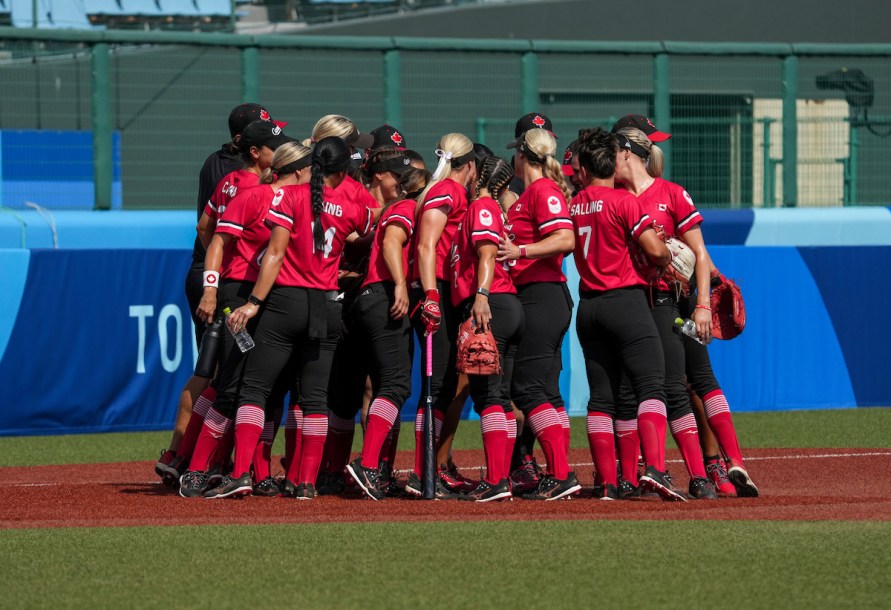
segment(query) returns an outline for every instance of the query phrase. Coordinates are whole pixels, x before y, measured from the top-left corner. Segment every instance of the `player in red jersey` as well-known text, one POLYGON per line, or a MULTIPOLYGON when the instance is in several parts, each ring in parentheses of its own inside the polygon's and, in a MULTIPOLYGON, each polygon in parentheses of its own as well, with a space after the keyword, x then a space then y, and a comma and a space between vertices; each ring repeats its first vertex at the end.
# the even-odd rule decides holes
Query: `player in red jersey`
POLYGON ((253 451, 261 435, 265 409, 270 390, 293 356, 295 360, 294 374, 298 385, 298 403, 304 413, 299 457, 294 457, 286 474, 285 493, 299 499, 310 500, 315 497, 315 485, 328 428, 327 395, 332 359, 340 333, 341 307, 337 297, 337 267, 346 237, 354 232, 365 234, 371 230, 372 212, 335 192, 349 168, 349 146, 341 138, 331 137, 316 143, 312 155, 312 176, 310 184, 284 187, 282 197, 269 210, 266 221, 272 227, 269 246, 262 260, 258 279, 247 303, 233 311, 226 322, 232 331, 243 330, 248 322, 264 309, 254 334, 256 346, 247 359, 241 376, 235 430, 236 442, 233 474, 225 479, 215 494, 222 497, 247 493, 250 482, 249 467, 253 451))
MULTIPOLYGON (((369 409, 361 454, 347 466, 349 473, 364 492, 375 501, 396 491, 391 477, 401 410, 411 391, 411 375, 413 352, 412 328, 410 323, 407 279, 409 272, 409 244, 414 230, 417 199, 431 176, 426 170, 412 168, 402 174, 399 184, 404 198, 387 204, 379 221, 371 251, 367 276, 353 310, 356 327, 371 348, 371 373, 374 397, 369 409)), ((369 167, 377 171, 401 170, 399 157, 380 162, 372 155, 369 167)))
MULTIPOLYGON (((687 337, 683 337, 687 379, 692 391, 691 402, 697 421, 707 474, 721 496, 758 497, 759 491, 747 472, 727 400, 717 380, 712 368, 707 347, 687 337)), ((670 139, 671 135, 658 130, 649 118, 639 115, 629 115, 619 120, 613 128, 614 132, 626 126, 640 129, 653 144, 670 139)), ((688 295, 682 295, 678 304, 681 317, 690 318, 697 313, 698 292, 688 295)), ((661 178, 662 163, 649 163, 647 169, 652 177, 661 178)), ((709 268, 712 281, 721 274, 709 257, 709 268)), ((651 147, 651 156, 660 155, 661 151, 656 147, 651 147)))
MULTIPOLYGON (((455 395, 457 384, 455 340, 459 321, 457 312, 451 303, 449 254, 467 208, 467 185, 475 179, 473 144, 465 135, 452 133, 441 137, 436 153, 439 158, 439 163, 420 199, 413 242, 412 287, 410 291, 411 312, 419 311, 413 317, 412 322, 421 345, 425 344, 427 335, 433 334, 433 342, 431 391, 433 399, 435 445, 438 445, 443 418, 455 395)), ((424 459, 422 438, 424 409, 419 403, 415 423, 416 450, 414 471, 410 474, 406 486, 406 492, 418 496, 422 495, 421 480, 424 459)), ((443 499, 453 497, 437 476, 436 496, 443 499)), ((426 368, 426 350, 421 350, 422 370, 426 368)))
POLYGON ((516 429, 510 395, 511 370, 524 327, 523 309, 517 297, 507 264, 495 262, 499 243, 504 230, 502 211, 497 199, 513 177, 513 170, 507 162, 494 156, 487 156, 480 164, 474 196, 460 229, 451 259, 453 279, 451 298, 453 304, 464 313, 464 318, 472 317, 476 328, 484 331, 491 330, 498 346, 502 370, 502 374, 482 375, 467 374, 475 412, 479 413, 487 469, 486 476, 465 498, 479 502, 484 502, 512 498, 509 469, 512 446, 508 446, 509 425, 516 429))
POLYGON ((526 184, 524 192, 508 211, 507 234, 499 248, 497 262, 510 262, 512 275, 524 312, 526 327, 516 357, 511 395, 518 408, 526 415, 526 424, 532 429, 546 456, 550 473, 542 478, 537 489, 524 497, 532 499, 551 500, 566 496, 580 489, 575 473, 569 471, 567 458, 569 427, 564 411, 560 415, 552 402, 559 399, 558 381, 562 341, 571 319, 572 303, 562 270, 562 258, 575 247, 572 221, 565 202, 569 194, 560 165, 555 158, 557 141, 546 129, 530 129, 508 146, 517 150, 514 160, 516 171, 526 184))
MULTIPOLYGON (((659 165, 662 157, 658 152, 651 156, 653 146, 642 130, 626 127, 616 131, 621 150, 617 158, 616 180, 621 182, 626 190, 636 197, 644 210, 667 236, 677 236, 684 240, 696 255, 696 281, 700 289, 700 306, 694 317, 700 337, 705 341, 710 338, 711 316, 708 302, 709 286, 709 259, 699 226, 702 219, 689 194, 680 186, 648 174, 647 164, 659 165)), ((654 283, 651 295, 651 311, 660 334, 665 360, 665 379, 669 426, 676 443, 681 451, 690 476, 689 495, 695 499, 715 499, 717 495, 705 472, 697 427, 686 388, 684 365, 684 349, 680 334, 674 329, 674 321, 678 316, 677 291, 661 278, 654 283)), ((644 476, 641 481, 649 485, 653 484, 644 476)), ((623 403, 635 402, 628 397, 623 403)))
MULTIPOLYGON (((359 295, 369 267, 369 257, 372 233, 364 238, 348 243, 340 268, 339 290, 344 293, 342 314, 343 320, 341 339, 336 352, 330 381, 329 396, 330 407, 328 436, 322 466, 316 488, 320 495, 341 493, 345 487, 345 472, 353 442, 356 415, 363 406, 367 385, 369 394, 373 393, 369 378, 370 364, 366 352, 367 342, 356 325, 356 318, 352 310, 359 295)), ((371 152, 360 176, 367 185, 367 191, 375 200, 375 214, 381 213, 381 207, 396 201, 401 191, 399 183, 401 175, 411 168, 410 159, 394 146, 388 146, 371 152)))
POLYGON ((589 445, 596 469, 595 496, 608 501, 634 495, 637 480, 622 482, 626 489, 620 489, 616 467, 616 446, 613 421, 616 414, 616 393, 624 370, 628 371, 638 402, 636 415, 648 464, 646 474, 665 499, 684 499, 665 479, 665 454, 666 416, 663 355, 658 331, 649 310, 646 293, 647 282, 633 264, 629 248, 632 242, 638 244, 653 265, 664 266, 671 261, 669 250, 653 229, 653 222, 634 197, 613 187, 618 149, 617 138, 600 129, 581 131, 576 152, 578 170, 574 175, 581 188, 571 202, 570 209, 577 239, 574 256, 580 277, 577 331, 584 354, 589 388, 587 427, 589 445))

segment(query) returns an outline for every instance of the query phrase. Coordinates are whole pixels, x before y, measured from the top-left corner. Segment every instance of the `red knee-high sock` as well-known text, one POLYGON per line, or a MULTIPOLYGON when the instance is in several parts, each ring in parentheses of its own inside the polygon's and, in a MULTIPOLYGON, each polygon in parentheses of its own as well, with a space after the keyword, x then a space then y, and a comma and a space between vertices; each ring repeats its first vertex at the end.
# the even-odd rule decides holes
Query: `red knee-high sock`
POLYGON ((505 453, 501 478, 507 478, 510 476, 510 468, 515 444, 517 437, 517 423, 515 415, 512 409, 505 412, 506 427, 507 435, 505 446, 505 453))
POLYGON ((401 428, 401 419, 397 417, 386 438, 384 444, 381 449, 381 460, 389 463, 391 469, 395 468, 395 461, 398 448, 398 441, 401 428))
POLYGON ((666 416, 666 406, 663 401, 656 399, 648 399, 639 404, 637 421, 641 447, 647 464, 661 471, 665 471, 665 448, 667 421, 666 416))
POLYGON ((601 482, 605 484, 617 485, 615 440, 613 429, 613 419, 610 415, 600 412, 589 412, 587 416, 587 433, 591 454, 601 482))
POLYGON ((235 425, 235 456, 233 468, 233 477, 239 477, 249 472, 253 456, 264 427, 265 413, 263 409, 256 405, 242 405, 237 409, 235 425))
POLYGON ((709 426, 715 435, 721 448, 726 456, 734 466, 744 467, 743 459, 728 403, 722 390, 718 389, 705 395, 703 401, 706 415, 709 426))
POLYGON ((640 441, 638 433, 638 423, 636 419, 630 420, 615 420, 615 433, 617 438, 618 452, 622 478, 633 485, 638 486, 638 456, 640 448, 640 441))
POLYGON ((304 417, 302 436, 302 448, 299 469, 299 480, 295 483, 311 483, 315 485, 324 451, 324 447, 328 429, 328 414, 309 414, 304 417))
POLYGON ((208 387, 196 400, 191 413, 189 421, 179 444, 176 454, 181 460, 187 461, 191 458, 207 413, 212 406, 216 398, 216 390, 212 387, 208 387))
MULTIPOLYGON (((425 406, 422 404, 419 406, 415 421, 415 438, 416 442, 415 457, 415 472, 418 477, 423 477, 424 461, 424 440, 423 436, 424 414, 425 406)), ((434 449, 437 445, 444 417, 444 413, 433 408, 434 428, 434 449)))
POLYGON ((325 448, 322 464, 324 472, 341 473, 348 462, 353 440, 355 428, 355 419, 346 419, 329 412, 328 421, 328 432, 325 444, 325 448))
POLYGON ((366 422, 366 428, 362 451, 362 465, 366 468, 378 468, 382 455, 382 450, 392 428, 399 415, 399 408, 389 399, 382 397, 376 397, 370 405, 366 422))
POLYGON ((235 427, 233 421, 233 425, 229 426, 224 435, 220 440, 216 453, 213 457, 212 464, 226 467, 232 457, 235 440, 235 427))
POLYGON ((233 422, 211 407, 208 411, 201 428, 189 466, 190 470, 201 472, 206 472, 209 468, 216 453, 221 440, 233 422))
POLYGON ((560 406, 555 408, 563 428, 564 442, 567 454, 567 461, 571 442, 571 436, 570 421, 565 406, 560 406))
POLYGON ((668 423, 674 439, 681 452, 689 473, 691 477, 706 478, 705 469, 695 417, 691 412, 668 423))
MULTIPOLYGON (((298 404, 291 404, 285 422, 285 469, 286 473, 291 473, 291 465, 295 460, 295 455, 297 458, 296 462, 299 464, 299 457, 301 445, 301 436, 303 421, 303 413, 298 404)), ((295 480, 286 474, 292 482, 295 480)))
POLYGON ((549 403, 543 403, 531 411, 527 417, 527 422, 541 446, 547 460, 549 471, 558 479, 566 479, 568 475, 568 463, 564 446, 564 434, 562 424, 553 406, 549 403))
POLYGON ((275 426, 273 420, 266 420, 260 437, 253 455, 254 481, 259 482, 271 476, 271 450, 274 439, 274 434, 275 426))
POLYGON ((501 480, 504 467, 503 462, 505 454, 505 444, 507 440, 507 426, 503 408, 500 404, 485 408, 480 415, 482 437, 487 470, 485 481, 495 486, 501 480))

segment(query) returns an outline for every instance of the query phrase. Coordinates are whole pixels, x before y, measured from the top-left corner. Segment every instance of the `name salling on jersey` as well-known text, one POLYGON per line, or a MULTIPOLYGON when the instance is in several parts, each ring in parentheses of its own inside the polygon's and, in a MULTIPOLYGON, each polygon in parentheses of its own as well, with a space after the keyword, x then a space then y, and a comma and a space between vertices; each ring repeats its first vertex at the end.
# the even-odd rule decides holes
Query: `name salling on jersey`
POLYGON ((596 201, 591 201, 575 203, 570 206, 570 215, 574 217, 575 216, 601 212, 603 208, 603 200, 594 200, 596 201))

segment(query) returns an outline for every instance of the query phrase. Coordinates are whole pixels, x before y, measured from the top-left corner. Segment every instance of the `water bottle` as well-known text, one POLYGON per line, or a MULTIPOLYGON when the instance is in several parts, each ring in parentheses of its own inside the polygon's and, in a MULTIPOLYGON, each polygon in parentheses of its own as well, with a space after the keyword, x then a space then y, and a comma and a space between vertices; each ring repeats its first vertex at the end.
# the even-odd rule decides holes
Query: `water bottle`
POLYGON ((214 377, 220 348, 223 339, 222 330, 223 319, 217 319, 212 324, 207 327, 203 336, 194 373, 195 376, 211 379, 214 377))
POLYGON ((696 327, 695 322, 690 319, 684 320, 680 318, 676 318, 675 323, 680 333, 689 337, 698 343, 705 345, 705 343, 699 339, 696 327))
MULTIPOLYGON (((237 332, 232 331, 228 324, 225 325, 234 338, 241 352, 246 352, 253 348, 255 344, 251 336, 245 329, 237 332)), ((227 307, 222 311, 227 319, 231 313, 231 309, 227 307)))

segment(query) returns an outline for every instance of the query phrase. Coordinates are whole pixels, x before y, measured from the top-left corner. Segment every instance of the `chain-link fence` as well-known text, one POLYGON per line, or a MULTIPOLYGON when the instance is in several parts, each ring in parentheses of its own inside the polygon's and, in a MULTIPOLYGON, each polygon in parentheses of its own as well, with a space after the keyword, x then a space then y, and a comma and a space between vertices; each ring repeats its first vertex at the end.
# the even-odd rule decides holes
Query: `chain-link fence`
POLYGON ((552 118, 561 151, 583 127, 608 126, 625 113, 645 114, 674 137, 664 144, 668 177, 686 187, 701 207, 888 205, 891 198, 891 172, 887 172, 891 126, 891 45, 722 45, 662 43, 616 43, 370 38, 360 39, 212 34, 109 32, 47 32, 0 27, 0 205, 15 208, 30 202, 53 208, 183 209, 195 205, 197 173, 207 155, 228 139, 226 120, 230 109, 245 100, 262 102, 278 120, 288 121, 287 134, 305 138, 318 117, 331 113, 349 115, 364 132, 386 122, 401 128, 410 146, 432 161, 437 139, 456 130, 504 155, 517 117, 534 110, 552 118))

